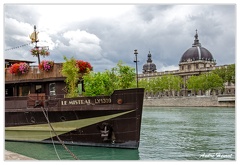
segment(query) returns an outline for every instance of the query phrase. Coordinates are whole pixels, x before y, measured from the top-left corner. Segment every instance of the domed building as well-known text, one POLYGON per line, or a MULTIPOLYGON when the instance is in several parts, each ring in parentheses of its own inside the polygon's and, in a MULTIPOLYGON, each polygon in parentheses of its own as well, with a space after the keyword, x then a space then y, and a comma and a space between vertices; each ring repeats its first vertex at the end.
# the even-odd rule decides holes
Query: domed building
POLYGON ((143 72, 142 70, 143 74, 149 73, 153 73, 156 72, 157 68, 156 70, 156 66, 153 62, 152 64, 151 54, 150 51, 149 51, 147 63, 143 65, 143 72))
POLYGON ((215 66, 216 64, 216 59, 215 61, 212 55, 206 48, 202 47, 200 42, 199 42, 197 30, 196 31, 195 38, 194 43, 193 43, 191 48, 184 52, 180 60, 179 65, 179 71, 194 71, 203 68, 211 68, 215 66))
MULTIPOLYGON (((173 92, 168 91, 162 92, 160 91, 156 93, 146 93, 145 97, 152 97, 173 96, 192 96, 196 94, 198 95, 207 94, 205 93, 196 93, 193 91, 188 89, 186 84, 189 77, 193 76, 193 75, 197 76, 201 74, 209 72, 217 68, 228 67, 228 65, 218 66, 216 66, 216 61, 213 57, 213 56, 209 50, 201 46, 201 43, 199 42, 197 29, 194 38, 195 38, 193 43, 191 47, 184 52, 181 57, 179 63, 179 70, 177 70, 158 72, 156 70, 156 66, 152 61, 151 57, 151 53, 149 51, 147 63, 143 65, 143 74, 139 74, 138 77, 140 79, 146 79, 159 77, 170 74, 179 76, 183 79, 183 83, 180 91, 171 91, 173 92)), ((233 85, 225 85, 225 94, 235 93, 235 86, 233 85)))

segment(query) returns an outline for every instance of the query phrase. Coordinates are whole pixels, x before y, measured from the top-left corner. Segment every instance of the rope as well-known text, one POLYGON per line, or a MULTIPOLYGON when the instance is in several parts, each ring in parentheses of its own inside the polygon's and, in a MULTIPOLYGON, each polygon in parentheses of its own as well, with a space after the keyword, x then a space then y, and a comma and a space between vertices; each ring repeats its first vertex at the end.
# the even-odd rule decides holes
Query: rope
POLYGON ((27 43, 29 44, 25 44, 14 47, 6 49, 4 50, 7 51, 16 49, 20 49, 19 48, 27 46, 31 44, 32 43, 27 43))
POLYGON ((70 153, 75 160, 79 160, 66 146, 64 143, 59 137, 56 133, 49 120, 45 112, 43 107, 41 107, 41 108, 46 119, 50 127, 53 131, 55 135, 64 148, 70 153))
POLYGON ((60 158, 55 146, 55 144, 52 137, 52 131, 50 129, 50 133, 53 146, 56 154, 59 160, 61 160, 61 158, 60 158))
MULTIPOLYGON (((55 146, 55 144, 52 137, 54 137, 52 135, 52 131, 50 129, 49 133, 50 131, 50 134, 52 142, 54 149, 55 152, 59 160, 61 160, 55 146)), ((48 117, 48 113, 46 113, 47 118, 48 117)))

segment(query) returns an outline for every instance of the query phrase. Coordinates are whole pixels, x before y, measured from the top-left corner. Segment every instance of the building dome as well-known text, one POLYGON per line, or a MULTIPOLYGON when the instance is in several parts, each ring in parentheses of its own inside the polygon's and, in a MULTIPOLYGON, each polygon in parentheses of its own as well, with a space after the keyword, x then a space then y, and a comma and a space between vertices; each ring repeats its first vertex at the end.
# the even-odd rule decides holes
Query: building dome
POLYGON ((147 63, 143 65, 143 73, 149 73, 156 72, 157 68, 156 70, 156 66, 153 62, 152 64, 151 54, 150 51, 149 51, 147 63))
POLYGON ((189 60, 191 61, 202 60, 208 61, 212 61, 214 60, 212 54, 205 48, 201 46, 201 43, 199 43, 197 31, 196 29, 195 39, 193 45, 192 43, 192 47, 187 50, 182 56, 180 62, 185 62, 189 60))

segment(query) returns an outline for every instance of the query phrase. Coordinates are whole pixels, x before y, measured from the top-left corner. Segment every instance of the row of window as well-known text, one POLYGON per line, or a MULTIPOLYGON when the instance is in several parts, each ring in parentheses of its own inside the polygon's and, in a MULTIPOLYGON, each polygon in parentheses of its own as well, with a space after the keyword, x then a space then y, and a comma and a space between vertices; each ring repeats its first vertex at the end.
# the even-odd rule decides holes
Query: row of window
MULTIPOLYGON (((187 64, 187 69, 190 70, 191 70, 191 64, 189 64, 188 66, 187 64)), ((198 68, 199 70, 199 64, 195 64, 197 70, 198 68)), ((184 70, 185 65, 182 65, 181 68, 181 70, 184 70)), ((206 68, 206 64, 204 64, 204 68, 206 68)), ((212 67, 212 65, 209 66, 212 67)))
MULTIPOLYGON (((27 85, 23 86, 19 86, 17 90, 17 96, 26 96, 30 93, 30 89, 31 87, 27 85)), ((49 86, 49 95, 51 96, 56 95, 56 92, 55 83, 50 83, 49 86)), ((5 90, 5 96, 13 96, 14 94, 14 89, 13 87, 9 88, 6 87, 5 90)), ((35 93, 40 93, 44 92, 43 90, 43 86, 41 85, 35 85, 35 93)))

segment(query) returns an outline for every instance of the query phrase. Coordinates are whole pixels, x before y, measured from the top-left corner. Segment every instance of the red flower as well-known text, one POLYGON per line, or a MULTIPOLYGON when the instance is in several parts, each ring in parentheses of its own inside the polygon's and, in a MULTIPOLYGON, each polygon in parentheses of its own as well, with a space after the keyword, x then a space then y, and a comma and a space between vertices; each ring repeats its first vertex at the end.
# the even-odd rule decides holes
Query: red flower
POLYGON ((17 74, 19 72, 19 68, 20 64, 18 63, 16 63, 12 65, 9 67, 9 72, 12 74, 17 74))
POLYGON ((44 71, 49 71, 53 68, 54 64, 54 63, 55 62, 51 61, 44 60, 40 62, 42 63, 39 64, 39 69, 43 70, 44 71))
POLYGON ((93 69, 93 68, 89 62, 86 62, 82 60, 76 60, 77 67, 79 68, 79 73, 87 73, 93 69))
POLYGON ((29 70, 29 65, 26 63, 23 62, 19 63, 15 63, 9 67, 9 72, 12 74, 23 74, 28 72, 29 70))

